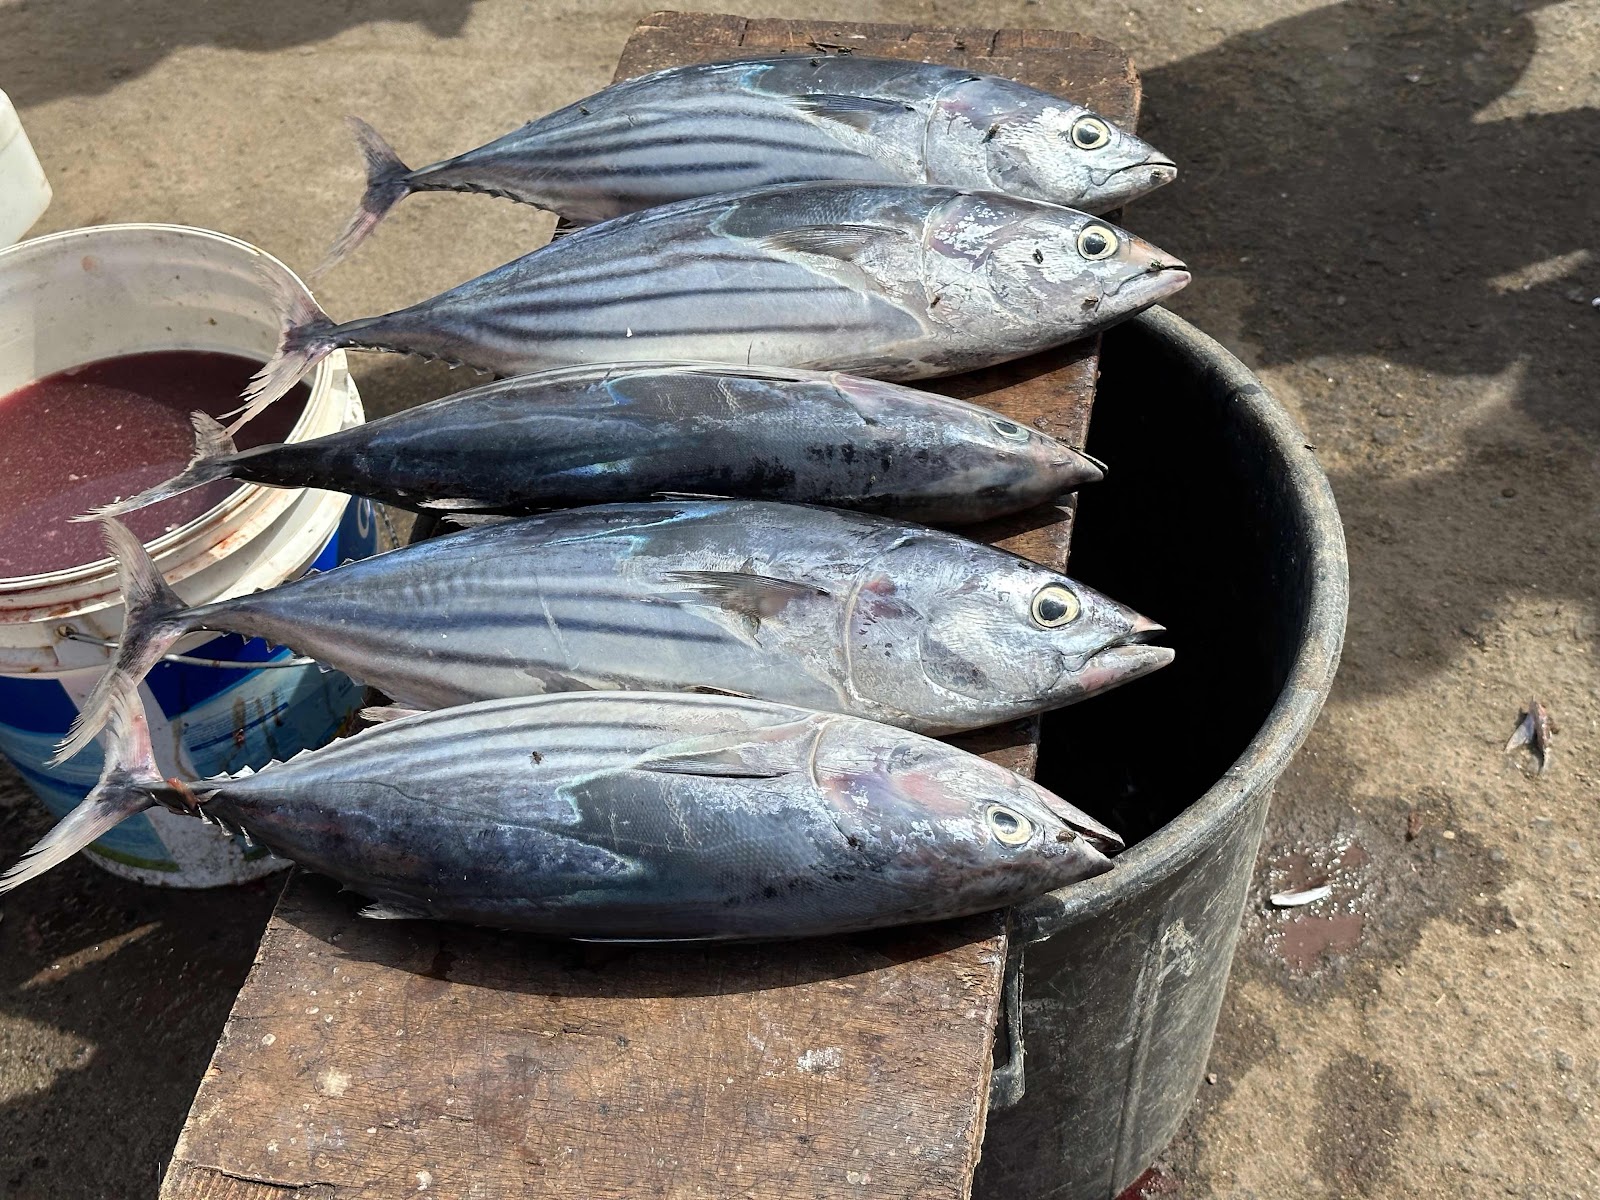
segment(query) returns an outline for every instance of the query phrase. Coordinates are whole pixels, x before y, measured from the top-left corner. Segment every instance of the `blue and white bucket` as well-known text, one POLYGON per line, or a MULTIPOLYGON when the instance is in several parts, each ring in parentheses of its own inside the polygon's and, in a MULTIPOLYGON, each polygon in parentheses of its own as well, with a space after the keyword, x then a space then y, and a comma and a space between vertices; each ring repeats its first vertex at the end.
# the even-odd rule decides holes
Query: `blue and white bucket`
MULTIPOLYGON (((259 272, 277 273, 298 289, 305 287, 281 262, 243 242, 211 231, 164 225, 116 225, 58 233, 0 251, 0 396, 59 370, 118 355, 168 349, 219 351, 267 359, 276 347, 280 317, 259 272)), ((362 690, 348 679, 252 641, 204 633, 186 639, 151 673, 142 689, 159 763, 166 773, 193 778, 262 765, 331 740, 360 708, 362 690)), ((50 810, 60 816, 78 804, 97 778, 101 761, 98 746, 55 768, 48 761, 102 670, 121 630, 123 609, 112 562, 105 559, 64 571, 0 580, 0 750, 50 810)), ((277 489, 247 483, 209 511, 146 546, 168 582, 190 604, 245 594, 373 553, 378 546, 377 517, 370 503, 334 493, 277 489)), ((244 881, 287 865, 201 822, 153 809, 117 827, 89 848, 96 861, 114 874, 164 886, 200 888, 244 881)), ((308 401, 288 440, 310 439, 361 422, 363 408, 340 353, 315 368, 308 401)))

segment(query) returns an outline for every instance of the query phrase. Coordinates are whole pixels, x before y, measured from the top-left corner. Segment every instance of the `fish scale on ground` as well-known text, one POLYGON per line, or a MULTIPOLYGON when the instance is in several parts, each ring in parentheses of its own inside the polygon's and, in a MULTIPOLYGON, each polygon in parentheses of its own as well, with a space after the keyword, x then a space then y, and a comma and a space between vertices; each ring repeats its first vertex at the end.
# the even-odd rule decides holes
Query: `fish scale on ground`
POLYGON ((860 719, 735 698, 665 694, 584 693, 486 702, 400 719, 248 774, 187 782, 162 779, 136 693, 115 698, 105 767, 95 791, 0 879, 0 895, 49 869, 122 820, 156 806, 214 820, 379 902, 370 915, 438 918, 577 938, 651 940, 801 937, 955 917, 993 909, 1104 871, 1121 841, 1114 832, 1039 786, 978 757, 920 735, 860 719))
POLYGON ((1099 213, 1174 179, 1176 166, 1148 144, 1080 105, 1006 79, 941 65, 852 55, 791 55, 682 66, 623 81, 462 155, 411 171, 370 125, 351 119, 368 169, 368 187, 360 208, 328 253, 324 269, 350 252, 400 199, 415 191, 479 192, 533 204, 581 226, 684 199, 757 187, 835 180, 898 184, 930 184, 997 191, 1099 213))
POLYGON ((966 730, 1057 707, 1155 670, 1172 659, 1171 649, 1146 644, 1162 627, 1071 579, 1003 551, 924 526, 838 510, 750 501, 675 501, 595 506, 506 521, 434 539, 246 596, 188 608, 167 589, 137 539, 109 517, 105 525, 129 604, 117 660, 88 699, 61 756, 81 750, 102 726, 114 695, 131 694, 159 657, 192 630, 230 631, 290 646, 386 693, 405 707, 435 708, 493 697, 588 689, 703 689, 849 713, 930 733, 966 730))
POLYGON ((285 320, 280 350, 247 391, 236 430, 336 348, 365 348, 420 354, 508 375, 573 364, 670 358, 810 368, 901 380, 956 373, 1015 359, 1098 331, 1178 291, 1190 278, 1182 262, 1100 219, 1057 206, 1000 195, 933 187, 829 183, 753 190, 685 201, 593 225, 421 303, 388 314, 335 323, 305 294, 291 294, 275 279, 285 320))

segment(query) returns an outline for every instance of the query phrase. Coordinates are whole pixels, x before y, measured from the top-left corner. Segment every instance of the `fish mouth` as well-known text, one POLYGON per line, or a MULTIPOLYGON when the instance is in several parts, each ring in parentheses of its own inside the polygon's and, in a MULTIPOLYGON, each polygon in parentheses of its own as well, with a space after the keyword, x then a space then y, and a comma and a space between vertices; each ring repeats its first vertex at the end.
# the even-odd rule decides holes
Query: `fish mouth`
POLYGON ((1066 453, 1048 460, 1048 466, 1054 470, 1072 469, 1064 490, 1071 490, 1081 485, 1097 483, 1103 480, 1107 469, 1105 463, 1076 449, 1068 448, 1066 453))
POLYGON ((1095 875, 1110 869, 1109 855, 1127 849, 1121 835, 1109 826, 1104 826, 1076 805, 1071 805, 1046 787, 1035 785, 1031 789, 1037 799, 1057 819, 1081 839, 1082 845, 1074 845, 1072 852, 1081 859, 1086 859, 1086 866, 1097 867, 1086 874, 1095 875))
POLYGON ((1156 151, 1140 161, 1104 171, 1090 171, 1091 182, 1097 187, 1104 187, 1113 180, 1139 172, 1145 172, 1146 178, 1138 184, 1140 194, 1171 182, 1177 177, 1177 163, 1156 151))
POLYGON ((1151 640, 1166 632, 1165 627, 1140 615, 1125 633, 1094 653, 1079 672, 1079 682, 1084 696, 1108 690, 1149 674, 1171 663, 1175 657, 1175 651, 1169 647, 1150 644, 1151 640))
POLYGON ((1175 259, 1152 258, 1148 264, 1135 273, 1124 276, 1105 289, 1104 296, 1130 298, 1141 306, 1146 307, 1181 290, 1189 283, 1192 277, 1185 263, 1175 259))
POLYGON ((1090 849, 1099 853, 1108 859, 1126 848, 1126 841, 1115 831, 1086 814, 1080 814, 1077 820, 1068 821, 1069 826, 1087 843, 1090 849))

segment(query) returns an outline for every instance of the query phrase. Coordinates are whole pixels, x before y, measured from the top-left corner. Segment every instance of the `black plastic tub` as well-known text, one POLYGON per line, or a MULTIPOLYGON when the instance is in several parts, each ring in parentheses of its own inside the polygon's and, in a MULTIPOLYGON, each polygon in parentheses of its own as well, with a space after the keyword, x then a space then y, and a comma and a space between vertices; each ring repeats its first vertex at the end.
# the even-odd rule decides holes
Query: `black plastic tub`
POLYGON ((1177 661, 1156 675, 1046 719, 1040 781, 1136 838, 1109 875, 1042 898, 1014 913, 1011 969, 1017 971, 974 1195, 981 1200, 1111 1200, 1137 1178, 1171 1140, 1194 1096, 1206 1064, 1272 788, 1311 727, 1328 693, 1342 644, 1347 604, 1347 562, 1342 530, 1328 482, 1295 424, 1242 363, 1184 321, 1158 308, 1108 332, 1088 451, 1111 465, 1106 481, 1082 493, 1070 573, 1169 626, 1177 661))

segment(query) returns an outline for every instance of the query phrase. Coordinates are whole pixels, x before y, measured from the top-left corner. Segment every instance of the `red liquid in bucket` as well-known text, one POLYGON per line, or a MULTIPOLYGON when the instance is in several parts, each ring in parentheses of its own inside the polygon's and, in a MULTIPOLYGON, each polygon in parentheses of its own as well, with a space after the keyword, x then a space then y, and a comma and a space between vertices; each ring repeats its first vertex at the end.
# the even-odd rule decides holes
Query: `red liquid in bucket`
MULTIPOLYGON (((0 577, 16 577, 62 570, 105 558, 98 522, 74 523, 69 518, 167 480, 182 471, 194 453, 194 436, 188 414, 198 410, 217 416, 238 407, 240 394, 261 363, 234 354, 194 351, 160 351, 101 360, 44 377, 0 399, 0 577)), ((196 518, 226 498, 239 484, 224 479, 124 516, 125 523, 146 543, 196 518)), ((303 410, 310 390, 302 383, 241 429, 235 440, 240 449, 284 440, 303 410)))

